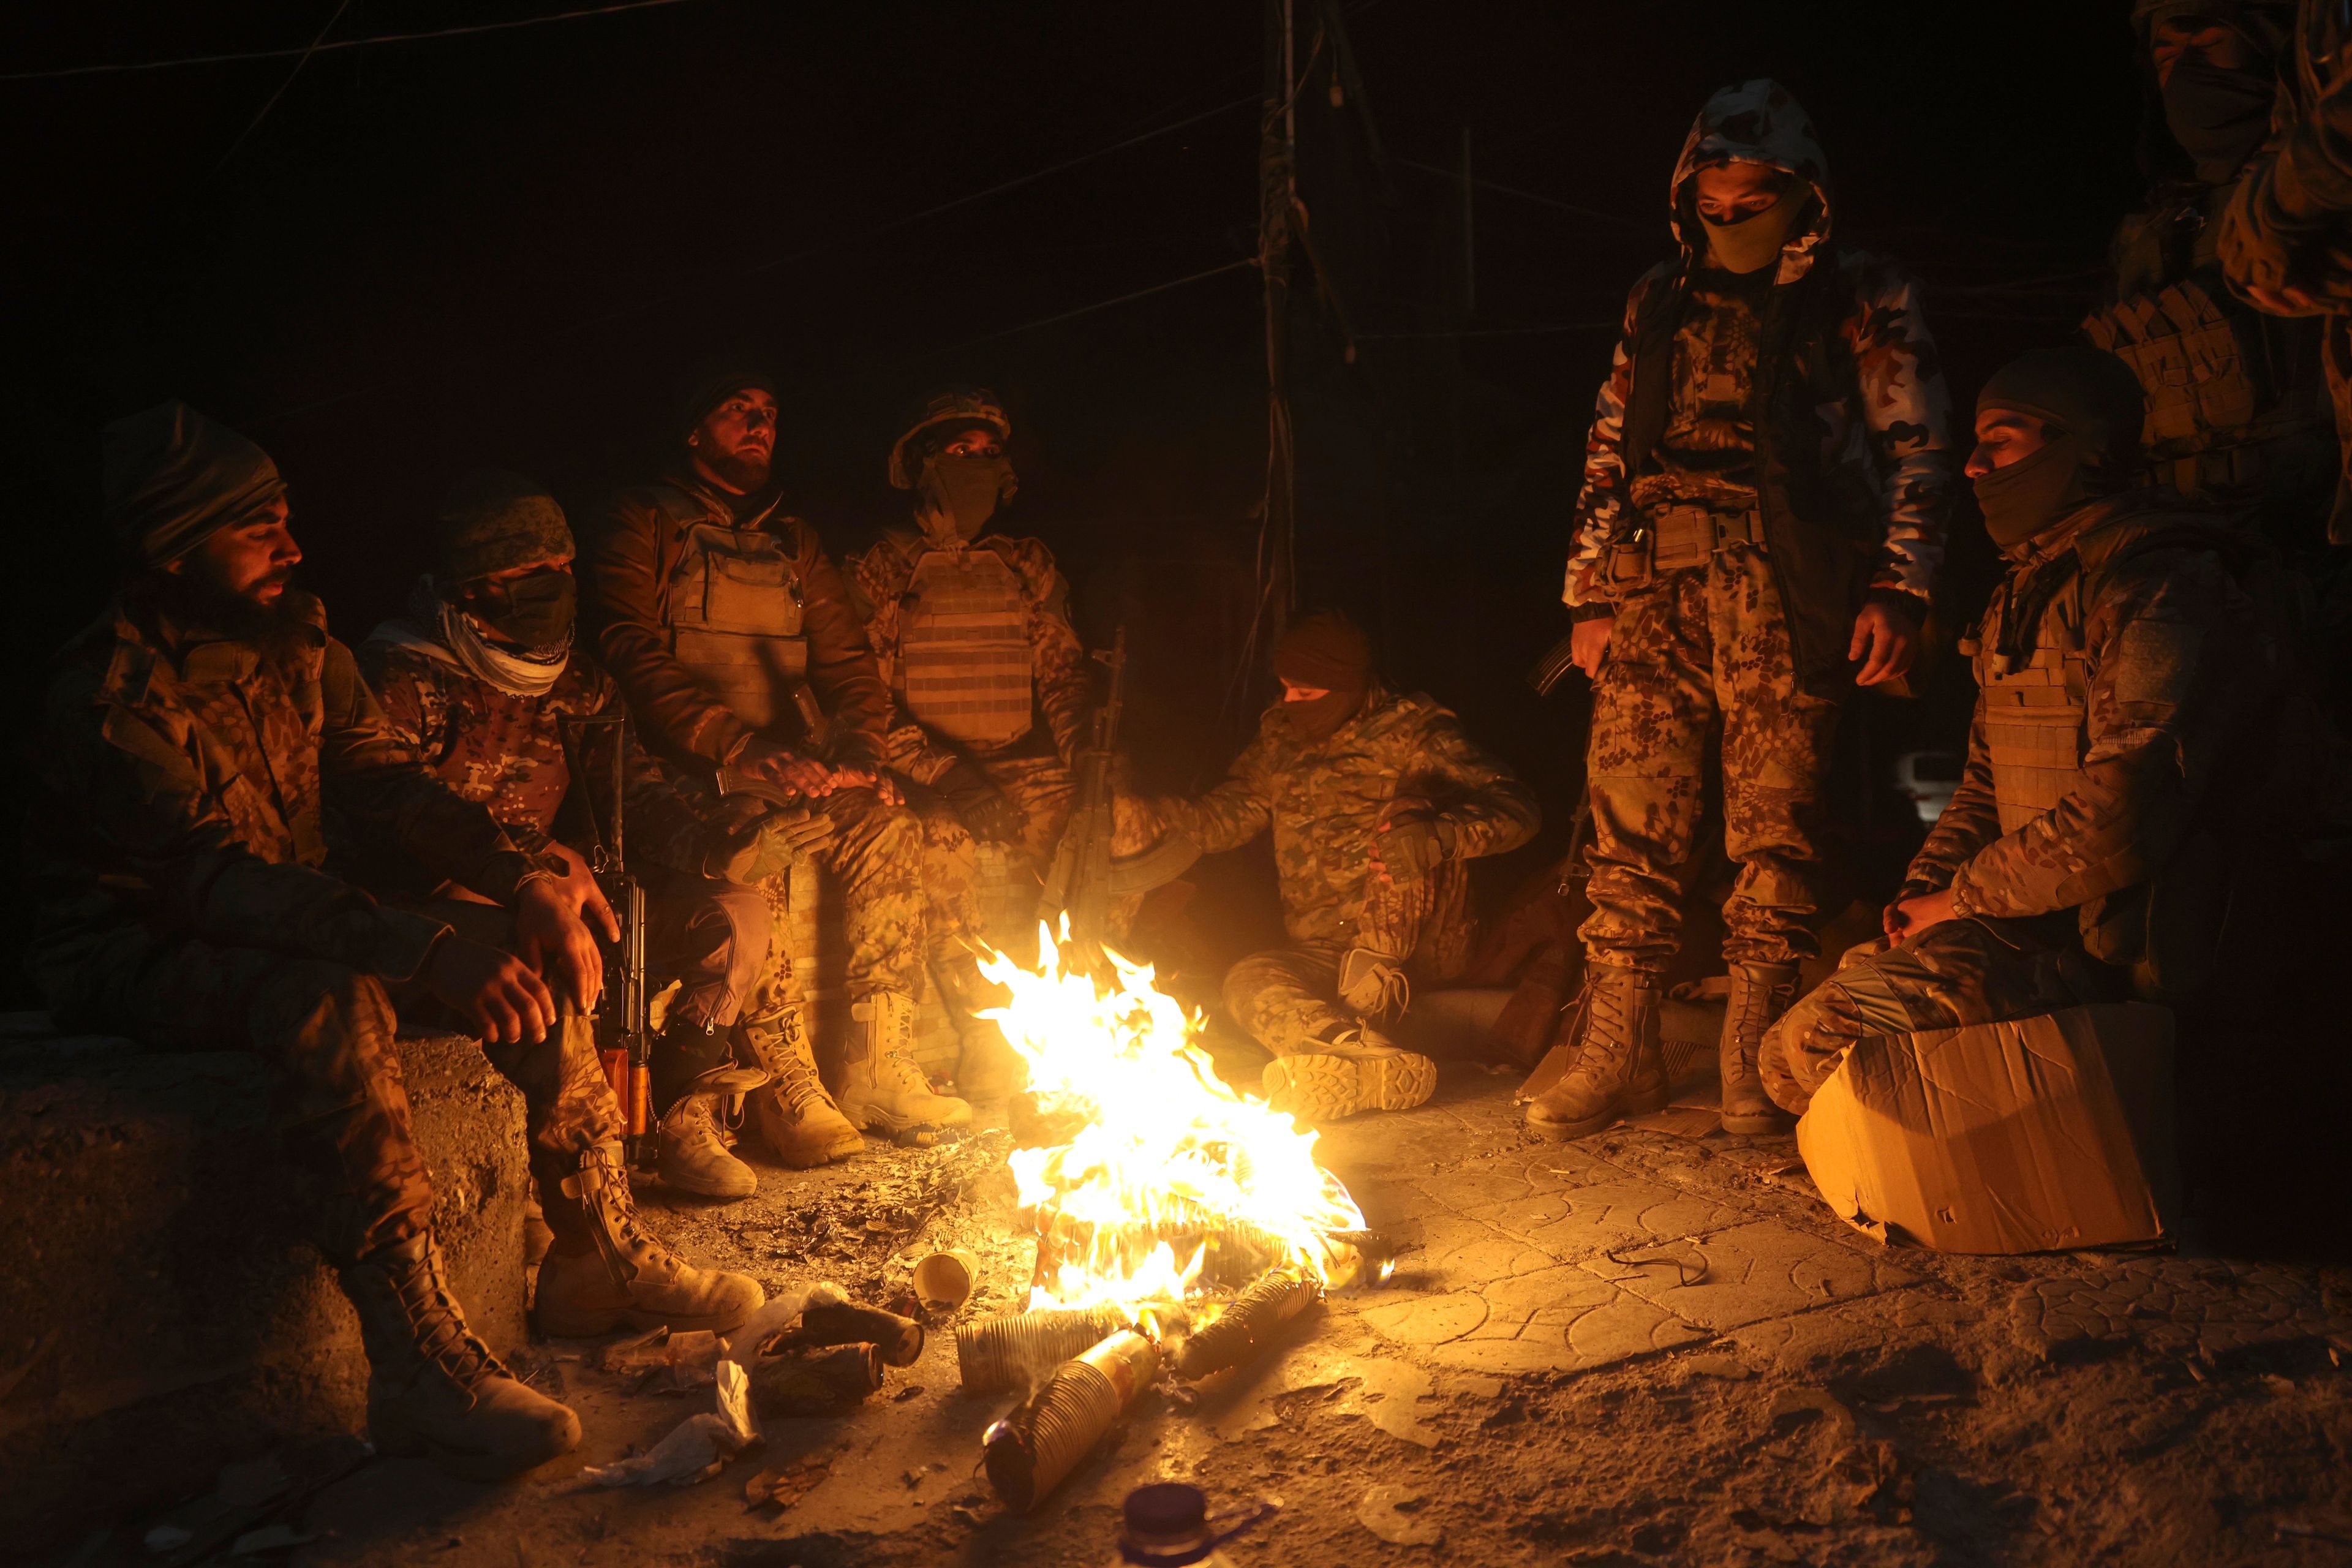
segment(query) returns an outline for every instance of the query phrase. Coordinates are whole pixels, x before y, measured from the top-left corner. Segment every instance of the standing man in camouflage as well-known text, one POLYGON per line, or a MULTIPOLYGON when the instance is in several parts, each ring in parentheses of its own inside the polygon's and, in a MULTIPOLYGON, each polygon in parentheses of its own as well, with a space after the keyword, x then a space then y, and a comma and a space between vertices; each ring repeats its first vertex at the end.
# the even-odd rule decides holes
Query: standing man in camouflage
MULTIPOLYGON (((460 483, 441 510, 435 570, 415 584, 406 616, 382 624, 356 653, 394 730, 457 795, 483 805, 527 853, 557 855, 580 878, 593 875, 585 857, 553 833, 569 801, 575 836, 609 834, 612 731, 579 721, 623 712, 618 687, 585 650, 574 647, 573 539, 558 502, 519 475, 488 473, 460 483), (575 754, 589 777, 573 779, 575 754)), ((759 823, 708 826, 633 737, 626 754, 624 810, 633 868, 646 893, 646 958, 651 988, 679 983, 652 1057, 652 1112, 660 1121, 658 1173, 667 1184, 708 1197, 736 1200, 757 1192, 756 1173, 729 1152, 718 1126, 719 1100, 766 1084, 765 1073, 734 1067, 732 1028, 768 955, 771 919, 765 898, 723 874, 758 851, 759 823)), ((788 1163, 822 1163, 825 1150, 793 1147, 788 1163)), ((824 1094, 797 1057, 784 1064, 807 1078, 803 1093, 824 1094)))
POLYGON ((2137 489, 2144 406, 2137 378, 2107 354, 2080 346, 2032 353, 1997 373, 1978 399, 1975 448, 1968 466, 1988 528, 2011 565, 1970 643, 1980 690, 1962 781, 1885 915, 1885 950, 1849 961, 1769 1031, 1761 1068, 1775 1101, 1798 1114, 1860 1038, 2018 1018, 2130 994, 2155 1001, 2197 990, 2212 973, 2234 868, 2269 855, 2286 858, 2325 800, 2326 730, 2296 681, 2284 628, 2248 582, 2266 560, 2221 512, 2188 510, 2170 490, 2137 489))
POLYGON ((126 1034, 159 1049, 255 1050, 277 1074, 290 1145, 323 1191, 320 1241, 356 1308, 370 1364, 369 1433, 383 1452, 427 1454, 457 1474, 488 1480, 527 1469, 577 1445, 577 1417, 511 1377, 465 1324, 433 1236, 434 1193, 415 1144, 393 1042, 399 1012, 451 1015, 479 1033, 490 1060, 523 1091, 532 1167, 553 1243, 538 1273, 535 1312, 544 1333, 591 1336, 622 1325, 730 1330, 764 1300, 754 1280, 687 1266, 643 1230, 621 1160, 619 1109, 580 1017, 601 990, 600 955, 583 917, 610 931, 612 917, 593 882, 520 849, 487 810, 453 794, 394 735, 315 598, 288 584, 301 553, 290 535, 285 487, 266 453, 176 401, 117 422, 106 430, 105 506, 129 569, 118 599, 61 652, 50 691, 27 847, 37 928, 26 959, 63 1028, 126 1034), (494 902, 393 909, 323 869, 326 810, 414 859, 428 879, 458 884, 494 902))
POLYGON ((1756 1076, 1757 1041, 1792 998, 1800 961, 1816 951, 1821 897, 1820 802, 1843 693, 1906 672, 1941 557, 1949 495, 1948 399, 1913 282, 1886 261, 1830 245, 1833 204, 1825 162, 1805 113, 1783 87, 1759 79, 1718 91, 1695 121, 1670 183, 1670 219, 1679 251, 1636 283, 1591 430, 1564 597, 1575 615, 1574 654, 1597 688, 1587 766, 1593 821, 1586 1031, 1576 1066, 1529 1108, 1529 1126, 1549 1138, 1577 1137, 1664 1102, 1666 1084, 1657 1041, 1660 978, 1678 946, 1683 891, 1676 873, 1694 853, 1709 734, 1719 727, 1727 849, 1741 868, 1725 910, 1732 992, 1720 1047, 1724 1128, 1751 1133, 1786 1127, 1756 1076))
POLYGON ((2319 322, 2265 316, 2235 299, 2223 278, 2220 251, 2221 218, 2267 133, 2277 76, 2291 37, 2293 5, 2279 0, 2136 0, 2132 16, 2162 111, 2162 132, 2150 131, 2153 155, 2177 164, 2151 191, 2148 209, 2124 219, 2112 244, 2109 297, 2084 322, 2085 339, 2131 365, 2148 402, 2147 476, 2192 501, 2238 506, 2277 543, 2297 552, 2321 542, 2338 466, 2324 384, 2319 322))
MULTIPOLYGON (((841 1148, 855 1150, 854 1127, 898 1131, 970 1123, 967 1102, 933 1092, 912 1055, 914 1005, 926 952, 921 826, 882 770, 889 698, 844 582, 809 524, 784 512, 772 474, 778 412, 772 380, 759 372, 729 372, 704 380, 681 409, 679 450, 668 479, 619 494, 591 565, 602 655, 655 749, 700 773, 725 766, 791 794, 834 828, 816 858, 840 888, 850 949, 847 974, 853 1020, 838 1096, 841 1148)), ((768 1005, 773 1026, 754 1031, 767 1068, 785 1084, 800 1081, 784 1058, 814 1062, 797 1007, 768 1005)), ((753 1110, 779 1142, 808 1142, 795 1123, 832 1116, 832 1107, 761 1089, 752 1093, 753 1110)))
POLYGON ((1273 1108, 1315 1121, 1421 1105, 1434 1089, 1434 1063, 1392 1044, 1381 1028, 1407 1009, 1411 979, 1437 983, 1460 974, 1473 936, 1466 861, 1515 848, 1535 834, 1540 813, 1531 792, 1463 734, 1454 714, 1424 695, 1395 695, 1378 680, 1369 638, 1345 616, 1328 612, 1302 619, 1277 646, 1274 667, 1284 691, 1222 784, 1197 799, 1150 802, 1150 816, 1207 853, 1236 848, 1271 828, 1289 945, 1240 960, 1223 982, 1226 1010, 1273 1055, 1263 1087, 1273 1108))
POLYGON ((1067 586, 1041 540, 1012 537, 989 526, 1017 484, 1005 451, 1011 424, 993 392, 959 386, 930 396, 889 453, 890 483, 915 495, 914 516, 849 563, 849 582, 896 709, 887 744, 889 766, 935 793, 939 805, 927 814, 934 976, 958 1019, 964 1044, 958 1087, 973 1099, 994 1099, 1019 1087, 1021 1063, 995 1028, 971 1016, 986 1000, 968 947, 956 937, 977 924, 971 898, 970 843, 975 838, 1017 846, 1041 880, 1072 809, 1076 787, 1073 768, 1089 702, 1088 662, 1067 613, 1067 586), (951 908, 935 901, 942 891, 965 895, 951 908))

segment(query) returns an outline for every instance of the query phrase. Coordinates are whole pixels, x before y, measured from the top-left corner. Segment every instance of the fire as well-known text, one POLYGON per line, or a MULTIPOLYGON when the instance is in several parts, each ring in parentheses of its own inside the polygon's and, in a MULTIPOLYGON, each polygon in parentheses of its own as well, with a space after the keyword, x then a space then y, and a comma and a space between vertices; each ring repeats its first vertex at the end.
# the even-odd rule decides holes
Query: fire
POLYGON ((1343 1185, 1314 1161, 1315 1132, 1220 1081, 1197 1041, 1203 1021, 1156 987, 1152 970, 1107 952, 1110 980, 1066 971, 1050 932, 1040 928, 1040 971, 1032 973, 998 952, 982 958, 982 973, 1011 992, 1009 1005, 988 1013, 1027 1061, 1041 1114, 1076 1127, 1067 1143, 1015 1150, 1009 1159, 1024 1208, 1033 1215, 1041 1240, 1031 1308, 1116 1306, 1134 1310, 1246 1281, 1269 1267, 1291 1266, 1330 1284, 1347 1284, 1360 1256, 1338 1233, 1362 1232, 1364 1216, 1343 1185))

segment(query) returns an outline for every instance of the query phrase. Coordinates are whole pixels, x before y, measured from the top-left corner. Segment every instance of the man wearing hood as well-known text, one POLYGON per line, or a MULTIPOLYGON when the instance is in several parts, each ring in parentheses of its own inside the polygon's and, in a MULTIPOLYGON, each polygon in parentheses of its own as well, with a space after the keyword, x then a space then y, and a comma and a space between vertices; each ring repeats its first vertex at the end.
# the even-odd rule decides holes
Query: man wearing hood
POLYGON ((1996 374, 1979 397, 1969 474, 1989 530, 2011 567, 1969 642, 1980 691, 1961 783, 1883 917, 1886 938, 1874 955, 1855 955, 1777 1023, 1765 1040, 1761 1070, 1775 1102, 1799 1114, 1858 1038, 2012 1019, 2129 994, 2156 1002, 2194 993, 2210 978, 2234 868, 2292 842, 2315 821, 2328 768, 2326 731, 2296 679, 2284 631, 2255 582, 2268 557, 2221 512, 2189 510, 2170 490, 2136 489, 2145 407, 2138 381, 2112 357, 2080 345, 2030 353, 1996 374))
MULTIPOLYGON (((915 1005, 926 953, 922 827, 882 769, 889 698, 845 583, 809 523, 784 512, 772 471, 778 414, 773 380, 756 371, 726 371, 700 381, 681 407, 676 463, 666 480, 619 493, 591 564, 601 652, 655 751, 703 777, 726 768, 797 799, 834 828, 814 856, 840 889, 849 951, 846 979, 852 1021, 836 1103, 852 1124, 898 1133, 971 1122, 968 1103, 933 1091, 912 1054, 915 1005)), ((755 1005, 774 1025, 757 1031, 764 1068, 788 1084, 814 1061, 787 953, 776 942, 755 1005)), ((789 1102, 772 1088, 753 1091, 754 1110, 789 1141, 801 1120, 824 1111, 815 1101, 789 1102)), ((765 884, 781 905, 780 878, 765 884)))
POLYGON ((1528 1109, 1529 1126, 1548 1138, 1578 1137, 1665 1100, 1658 1033, 1661 977, 1678 946, 1684 865, 1694 854, 1709 735, 1719 727, 1726 848, 1740 868, 1724 912, 1732 993, 1720 1045, 1723 1126, 1745 1133, 1785 1128, 1755 1073, 1757 1040, 1792 998, 1800 961, 1816 952, 1821 902, 1820 801, 1843 695, 1906 672, 1940 561, 1949 499, 1948 399, 1913 282, 1885 260, 1829 245, 1833 205, 1826 167, 1805 112, 1778 83, 1754 79, 1716 93, 1692 125, 1669 189, 1678 254, 1636 283, 1591 435, 1564 598, 1575 615, 1574 653, 1596 688, 1587 768, 1593 822, 1585 1030, 1576 1065, 1528 1109))
POLYGON ((1472 940, 1467 860, 1516 848, 1536 833, 1540 813, 1531 791, 1463 734, 1456 716, 1427 696, 1394 694, 1377 679, 1370 639, 1347 616, 1328 611, 1301 619, 1278 644, 1273 666, 1284 691, 1223 782, 1198 799, 1146 802, 1146 814, 1209 853, 1240 847, 1270 828, 1289 945, 1242 959, 1225 977, 1226 1010, 1274 1056, 1262 1085, 1271 1107, 1314 1121, 1423 1104, 1434 1089, 1435 1066, 1427 1057, 1399 1049, 1381 1030, 1408 1006, 1410 981, 1439 982, 1460 974, 1472 940))
POLYGON ((727 1331, 763 1301, 755 1280, 687 1265, 643 1230, 620 1157, 621 1113, 581 1016, 602 989, 601 959, 583 915, 608 928, 611 916, 593 881, 519 847, 488 811, 448 790, 392 731, 315 598, 289 584, 301 553, 289 531, 286 489, 270 458, 233 432, 174 401, 116 422, 105 431, 105 505, 127 566, 117 600, 58 656, 26 845, 37 929, 26 959, 62 1028, 127 1035, 161 1049, 255 1050, 278 1075, 288 1140, 324 1196, 319 1239, 356 1309, 370 1364, 369 1433, 383 1452, 427 1454, 456 1473, 487 1480, 525 1470, 577 1445, 573 1413, 514 1380, 464 1323, 434 1237, 434 1192, 415 1147, 393 1043, 399 1014, 454 1014, 524 1095, 531 1164, 553 1243, 538 1273, 535 1309, 542 1332, 592 1336, 627 1324, 727 1331), (328 809, 362 835, 492 902, 394 909, 322 868, 328 809))
POLYGON ((2222 216, 2265 135, 2293 13, 2284 0, 2137 0, 2132 14, 2161 110, 2162 132, 2149 132, 2149 162, 2168 175, 2153 185, 2149 209, 2124 219, 2114 239, 2108 300, 2084 322, 2087 341, 2125 359, 2141 382, 2149 409, 2144 442, 2150 478, 2189 500, 2247 507, 2251 521, 2283 545, 2297 549, 2320 541, 2338 466, 2324 386, 2317 322, 2267 317, 2238 301, 2224 282, 2219 250, 2222 216))
POLYGON ((1067 611, 1068 590, 1043 541, 1014 537, 990 526, 1017 486, 1005 449, 1013 432, 1002 403, 988 388, 951 387, 929 397, 890 451, 888 475, 893 487, 914 493, 914 517, 849 562, 849 582, 895 707, 887 748, 891 768, 931 790, 938 804, 925 813, 934 979, 957 1016, 964 1045, 956 1081, 967 1097, 992 1100, 1019 1087, 1020 1063, 995 1028, 972 1016, 988 999, 961 933, 979 925, 971 892, 974 838, 1014 846, 1041 880, 1076 801, 1074 765, 1089 705, 1089 665, 1067 611))
MULTIPOLYGON (((584 856, 554 836, 560 812, 583 843, 602 842, 610 833, 613 730, 582 721, 623 712, 618 686, 573 639, 576 599, 572 531, 555 499, 520 476, 487 472, 460 482, 441 508, 435 570, 416 584, 407 616, 382 624, 356 655, 394 729, 456 793, 487 806, 519 847, 561 858, 577 877, 593 875, 584 856)), ((652 1057, 652 1112, 659 1121, 658 1173, 667 1184, 709 1198, 739 1199, 757 1192, 756 1174, 728 1151, 717 1123, 720 1098, 761 1088, 767 1074, 733 1066, 733 1028, 768 954, 771 918, 765 898, 727 875, 751 868, 773 835, 793 829, 731 810, 709 826, 631 735, 625 755, 624 820, 633 868, 646 894, 646 957, 652 987, 679 983, 652 1057)), ((862 1145, 801 1058, 786 1057, 782 1067, 800 1079, 774 1092, 817 1100, 780 1151, 791 1165, 814 1165, 862 1145)))

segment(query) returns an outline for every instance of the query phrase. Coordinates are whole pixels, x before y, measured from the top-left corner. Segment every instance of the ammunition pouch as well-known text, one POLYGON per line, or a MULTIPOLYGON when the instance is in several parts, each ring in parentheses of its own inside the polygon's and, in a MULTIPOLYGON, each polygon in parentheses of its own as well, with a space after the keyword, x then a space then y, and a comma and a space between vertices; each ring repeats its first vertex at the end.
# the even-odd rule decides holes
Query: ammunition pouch
POLYGON ((1652 554, 1654 570, 1663 572, 1706 564, 1718 551, 1732 543, 1747 543, 1761 549, 1764 540, 1760 511, 1753 510, 1730 514, 1694 505, 1665 508, 1651 515, 1650 534, 1654 542, 1652 554))

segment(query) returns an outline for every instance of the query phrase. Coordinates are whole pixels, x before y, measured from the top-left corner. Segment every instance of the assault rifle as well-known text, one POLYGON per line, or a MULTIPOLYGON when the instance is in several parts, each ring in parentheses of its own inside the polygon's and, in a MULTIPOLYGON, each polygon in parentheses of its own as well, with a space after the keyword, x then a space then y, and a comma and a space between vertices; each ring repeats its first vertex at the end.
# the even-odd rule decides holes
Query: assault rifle
POLYGON ((1187 839, 1171 834, 1151 850, 1121 858, 1111 855, 1114 829, 1112 769, 1123 710, 1127 657, 1125 626, 1119 627, 1111 648, 1093 655, 1109 672, 1105 698, 1092 718, 1090 744, 1077 754, 1076 801, 1047 877, 1039 906, 1040 920, 1055 931, 1066 921, 1069 966, 1098 968, 1113 900, 1171 882, 1197 859, 1201 851, 1187 839))
POLYGON ((625 810, 631 732, 625 711, 559 720, 559 731, 572 782, 583 789, 583 803, 591 850, 590 865, 621 926, 617 977, 610 976, 593 1024, 599 1058, 622 1109, 627 1161, 642 1169, 650 1169, 656 1156, 650 1109, 652 1037, 646 946, 646 911, 644 889, 625 862, 625 810), (601 831, 593 785, 583 762, 589 752, 584 732, 592 728, 608 731, 612 741, 610 810, 601 831))

